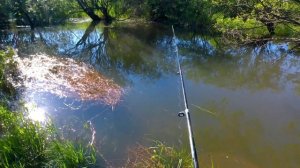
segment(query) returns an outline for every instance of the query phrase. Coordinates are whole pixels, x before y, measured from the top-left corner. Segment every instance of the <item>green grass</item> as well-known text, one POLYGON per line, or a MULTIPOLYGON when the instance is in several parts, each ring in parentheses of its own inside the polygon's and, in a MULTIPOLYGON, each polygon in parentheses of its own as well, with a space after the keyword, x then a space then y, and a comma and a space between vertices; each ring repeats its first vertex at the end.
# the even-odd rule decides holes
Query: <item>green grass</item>
POLYGON ((193 167, 192 162, 192 160, 188 152, 183 150, 178 150, 172 147, 168 147, 163 143, 159 141, 154 141, 154 146, 150 147, 147 147, 140 145, 133 149, 129 151, 129 157, 127 165, 124 167, 133 168, 139 168, 141 167, 146 168, 150 168, 154 167, 159 168, 191 168, 193 167))
POLYGON ((79 144, 76 144, 71 141, 60 139, 53 125, 42 126, 38 123, 25 118, 22 113, 12 112, 3 106, 0 106, 0 167, 92 167, 96 162, 96 154, 94 148, 91 146, 84 147, 79 144))
POLYGON ((39 167, 57 167, 61 168, 78 167, 94 167, 96 163, 96 153, 94 147, 89 145, 88 146, 84 146, 65 139, 60 138, 56 128, 50 123, 42 126, 40 123, 32 121, 26 117, 26 110, 19 112, 13 112, 7 107, 7 103, 12 100, 8 98, 15 95, 13 86, 8 82, 7 77, 9 75, 13 75, 15 71, 15 64, 12 59, 13 51, 14 50, 10 49, 6 51, 0 51, 0 93, 1 97, 0 106, 0 167, 7 168, 39 167))

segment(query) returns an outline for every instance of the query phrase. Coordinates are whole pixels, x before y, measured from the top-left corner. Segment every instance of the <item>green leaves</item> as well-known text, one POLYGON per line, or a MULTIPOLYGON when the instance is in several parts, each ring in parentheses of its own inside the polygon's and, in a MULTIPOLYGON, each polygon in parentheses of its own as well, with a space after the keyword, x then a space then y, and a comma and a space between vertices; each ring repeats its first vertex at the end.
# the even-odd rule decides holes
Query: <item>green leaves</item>
POLYGON ((234 40, 238 39, 243 41, 247 41, 249 39, 261 38, 273 36, 294 36, 299 37, 300 35, 296 30, 300 27, 300 5, 293 1, 289 0, 286 1, 280 0, 248 1, 247 2, 243 0, 241 1, 234 0, 229 3, 226 2, 228 1, 217 3, 220 0, 214 0, 216 8, 221 5, 228 8, 231 7, 235 7, 237 11, 233 12, 227 9, 222 10, 223 15, 218 14, 212 18, 216 20, 215 28, 221 32, 228 39, 234 40))
POLYGON ((200 29, 209 28, 209 25, 211 25, 210 12, 211 6, 212 8, 210 1, 200 0, 193 0, 189 1, 175 0, 171 1, 169 0, 165 1, 159 0, 147 0, 147 4, 149 11, 150 18, 151 20, 165 23, 172 24, 195 29, 200 29))
MULTIPOLYGON (((11 48, 4 51, 5 50, 0 50, 0 92, 4 92, 10 96, 14 96, 12 95, 15 91, 15 90, 12 86, 7 79, 7 76, 12 76, 15 72, 16 68, 16 64, 15 63, 12 59, 12 57, 14 54, 13 50, 11 48)), ((2 98, 4 98, 3 96, 2 98)))

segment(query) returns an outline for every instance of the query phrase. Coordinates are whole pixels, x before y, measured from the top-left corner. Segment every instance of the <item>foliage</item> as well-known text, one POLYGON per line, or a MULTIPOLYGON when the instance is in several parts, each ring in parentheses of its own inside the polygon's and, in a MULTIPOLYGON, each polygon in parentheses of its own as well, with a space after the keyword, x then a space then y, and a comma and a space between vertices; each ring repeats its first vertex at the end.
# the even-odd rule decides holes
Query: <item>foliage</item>
POLYGON ((150 168, 154 167, 159 168, 171 168, 175 167, 180 168, 189 168, 193 167, 192 162, 192 160, 190 156, 186 151, 182 150, 177 150, 172 147, 167 146, 161 142, 157 141, 155 141, 155 143, 154 147, 150 147, 148 148, 141 145, 140 145, 129 153, 129 158, 126 167, 134 168, 138 168, 142 167, 146 168, 150 168))
POLYGON ((73 10, 77 8, 77 4, 72 1, 60 0, 50 0, 52 1, 45 0, 41 0, 37 1, 33 0, 12 0, 10 4, 10 8, 12 9, 14 15, 17 20, 17 23, 22 24, 28 24, 33 28, 39 26, 44 26, 62 23, 70 17, 73 10))
MULTIPOLYGON (((9 96, 12 96, 15 92, 15 90, 12 85, 8 82, 8 78, 10 77, 11 79, 16 73, 16 63, 13 61, 12 57, 14 54, 13 50, 12 49, 9 49, 5 50, 0 50, 0 92, 3 92, 9 96)), ((3 96, 2 97, 3 99, 3 96)))
POLYGON ((215 28, 216 28, 228 39, 248 39, 262 37, 268 35, 268 31, 266 27, 261 23, 254 19, 250 19, 244 20, 240 17, 230 18, 225 18, 221 15, 216 19, 215 28))
POLYGON ((95 21, 104 20, 108 23, 120 18, 130 18, 128 17, 143 18, 152 21, 186 27, 195 31, 212 30, 216 30, 224 35, 229 40, 235 39, 246 40, 258 38, 274 36, 294 36, 299 37, 300 17, 300 3, 296 0, 191 0, 187 1, 177 0, 143 0, 139 1, 135 0, 75 0, 68 1, 64 0, 51 0, 53 1, 41 0, 37 1, 33 0, 11 0, 13 1, 4 0, 4 3, 0 4, 0 20, 8 22, 9 14, 13 14, 18 24, 25 24, 30 25, 32 29, 38 26, 42 26, 62 23, 72 16, 82 17, 84 13, 95 21))
MULTIPOLYGON (((117 6, 118 2, 117 0, 76 0, 84 12, 94 21, 98 21, 102 19, 108 23, 109 23, 115 18, 112 16, 113 12, 114 11, 115 14, 117 12, 113 9, 118 9, 114 6, 117 6), (98 14, 97 16, 98 12, 101 16, 101 18, 98 14)), ((120 4, 122 1, 118 3, 120 4)))
POLYGON ((294 36, 299 37, 299 31, 294 31, 300 28, 300 7, 299 2, 294 1, 290 0, 263 0, 265 1, 257 0, 228 0, 224 1, 218 0, 213 1, 215 9, 219 9, 219 13, 215 13, 214 18, 216 21, 215 28, 224 34, 229 36, 230 38, 246 40, 248 39, 262 37, 268 37, 276 35, 279 36, 294 36))
POLYGON ((188 1, 176 0, 148 0, 147 3, 149 9, 149 13, 150 19, 159 22, 163 22, 171 24, 175 24, 180 26, 191 27, 195 29, 203 28, 207 28, 208 25, 211 25, 210 18, 209 20, 210 14, 210 8, 211 8, 209 0, 192 0, 188 1))
POLYGON ((2 0, 0 4, 0 28, 3 28, 7 26, 8 24, 9 14, 8 16, 9 12, 9 9, 7 8, 8 4, 8 0, 2 0))
POLYGON ((95 152, 92 146, 85 148, 66 140, 61 139, 56 135, 54 126, 49 124, 45 126, 43 126, 24 117, 23 113, 10 112, 7 108, 0 106, 0 151, 0 167, 87 167, 95 165, 95 152))

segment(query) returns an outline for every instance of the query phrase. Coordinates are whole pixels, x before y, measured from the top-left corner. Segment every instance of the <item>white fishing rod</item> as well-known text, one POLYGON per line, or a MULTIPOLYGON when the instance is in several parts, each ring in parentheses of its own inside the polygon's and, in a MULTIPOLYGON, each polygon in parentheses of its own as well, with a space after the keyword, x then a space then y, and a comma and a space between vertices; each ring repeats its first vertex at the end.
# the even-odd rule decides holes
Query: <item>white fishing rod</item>
POLYGON ((179 58, 178 49, 176 42, 176 37, 174 29, 172 24, 173 38, 173 46, 175 50, 177 61, 179 72, 181 82, 181 86, 183 97, 184 102, 185 110, 178 113, 179 118, 180 117, 184 117, 185 116, 187 120, 187 124, 189 137, 189 141, 192 158, 193 162, 194 168, 198 168, 199 166, 197 154, 195 143, 193 135, 191 120, 191 117, 189 111, 187 98, 185 89, 185 85, 183 75, 179 58))

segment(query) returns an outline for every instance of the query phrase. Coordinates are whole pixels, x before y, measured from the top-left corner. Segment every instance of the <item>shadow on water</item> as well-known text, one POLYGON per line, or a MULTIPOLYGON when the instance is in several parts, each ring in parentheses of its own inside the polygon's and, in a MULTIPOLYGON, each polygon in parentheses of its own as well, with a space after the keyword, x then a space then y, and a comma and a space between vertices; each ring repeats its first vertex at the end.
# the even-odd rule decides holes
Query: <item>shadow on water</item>
MULTIPOLYGON (((177 112, 182 110, 179 80, 176 73, 177 69, 171 47, 172 33, 170 28, 153 24, 116 23, 108 27, 94 22, 87 24, 81 24, 47 28, 31 31, 22 29, 3 32, 0 36, 0 42, 14 46, 18 51, 21 58, 41 54, 69 59, 79 62, 83 62, 100 73, 105 77, 125 89, 125 93, 118 104, 113 110, 92 100, 84 101, 75 101, 72 97, 60 98, 52 94, 39 95, 33 99, 38 106, 42 106, 64 131, 76 137, 86 137, 78 132, 82 130, 81 126, 91 121, 92 125, 96 132, 95 144, 108 160, 117 165, 122 165, 126 158, 127 149, 139 143, 149 144, 148 139, 157 139, 166 142, 179 148, 188 148, 185 125, 185 121, 177 117, 177 112)), ((198 108, 192 106, 191 110, 196 140, 202 164, 209 166, 211 156, 217 167, 295 167, 299 166, 300 140, 299 130, 300 108, 300 56, 289 50, 289 44, 272 42, 267 43, 261 46, 249 47, 234 47, 221 44, 217 37, 199 36, 186 32, 177 32, 177 42, 186 80, 187 93, 190 103, 216 113, 216 118, 208 113, 200 112, 198 108)))

